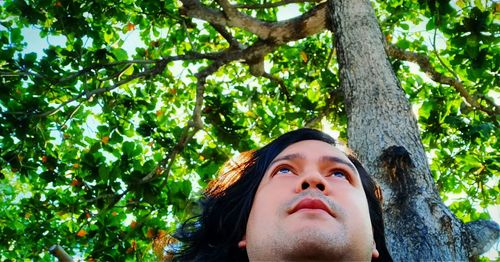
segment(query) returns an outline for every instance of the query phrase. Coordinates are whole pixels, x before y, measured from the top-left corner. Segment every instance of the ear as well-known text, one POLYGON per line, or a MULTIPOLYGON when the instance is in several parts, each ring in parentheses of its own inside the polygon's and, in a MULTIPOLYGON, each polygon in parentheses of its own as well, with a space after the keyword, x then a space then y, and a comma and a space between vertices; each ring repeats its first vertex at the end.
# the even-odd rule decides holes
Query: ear
POLYGON ((246 240, 246 235, 244 235, 242 240, 238 242, 238 246, 241 250, 242 249, 246 248, 247 243, 246 240))
POLYGON ((379 257, 379 253, 377 249, 376 250, 376 245, 375 241, 373 241, 372 246, 372 258, 377 258, 379 257))

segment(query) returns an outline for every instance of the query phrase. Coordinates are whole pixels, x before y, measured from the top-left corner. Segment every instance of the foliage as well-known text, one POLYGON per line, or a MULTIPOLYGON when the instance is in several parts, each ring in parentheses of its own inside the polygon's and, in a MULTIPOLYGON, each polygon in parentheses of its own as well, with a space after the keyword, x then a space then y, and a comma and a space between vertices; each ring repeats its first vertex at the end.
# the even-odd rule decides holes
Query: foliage
MULTIPOLYGON (((71 255, 106 260, 154 259, 154 240, 172 231, 178 223, 196 213, 196 203, 201 190, 216 173, 220 165, 232 155, 258 146, 286 131, 307 125, 327 125, 340 132, 340 138, 346 140, 346 117, 337 72, 331 34, 325 30, 306 38, 273 46, 264 56, 266 73, 255 74, 253 61, 242 56, 213 59, 217 54, 235 48, 233 40, 246 47, 257 46, 261 39, 244 28, 231 27, 223 31, 214 24, 186 15, 187 1, 155 1, 5 0, 0 5, 0 248, 0 260, 14 260, 18 258, 49 259, 48 247, 60 243, 71 255), (31 52, 24 33, 34 27, 44 41, 63 39, 61 44, 50 44, 41 52, 31 52)), ((490 217, 484 208, 499 205, 499 147, 498 108, 493 102, 499 93, 499 32, 500 4, 492 1, 408 1, 373 1, 387 44, 429 59, 428 68, 409 63, 402 57, 392 57, 392 63, 412 104, 418 113, 420 127, 438 189, 457 216, 466 221, 490 217), (450 78, 464 87, 465 93, 458 89, 438 76, 450 78), (437 75, 428 77, 430 67, 437 75)), ((242 12, 271 23, 292 8, 280 6, 269 8, 238 8, 242 12)), ((295 5, 302 14, 313 9, 314 2, 295 5)), ((226 1, 202 1, 205 5, 218 9, 226 1)), ((267 1, 239 1, 233 3, 257 5, 267 1)))

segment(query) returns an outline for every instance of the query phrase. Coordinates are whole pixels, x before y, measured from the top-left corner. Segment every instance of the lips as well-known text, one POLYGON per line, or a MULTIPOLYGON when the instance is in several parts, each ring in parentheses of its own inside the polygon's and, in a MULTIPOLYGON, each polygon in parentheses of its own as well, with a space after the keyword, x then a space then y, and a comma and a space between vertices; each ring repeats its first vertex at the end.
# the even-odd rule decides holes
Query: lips
POLYGON ((335 217, 333 213, 329 207, 322 201, 318 199, 304 198, 306 199, 303 199, 299 202, 291 209, 289 213, 292 214, 300 210, 305 209, 313 209, 322 210, 326 212, 332 216, 333 217, 335 217))

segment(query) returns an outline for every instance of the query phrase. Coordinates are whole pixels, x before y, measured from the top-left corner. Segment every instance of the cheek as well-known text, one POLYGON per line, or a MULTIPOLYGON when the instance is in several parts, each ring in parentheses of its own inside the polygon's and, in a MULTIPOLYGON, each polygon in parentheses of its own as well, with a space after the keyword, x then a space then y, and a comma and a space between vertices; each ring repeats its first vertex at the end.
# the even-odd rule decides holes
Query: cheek
POLYGON ((279 212, 282 211, 284 203, 287 201, 287 195, 290 199, 289 193, 292 189, 287 190, 288 186, 284 183, 280 185, 275 185, 268 183, 260 186, 255 195, 250 214, 249 218, 249 222, 267 221, 272 219, 278 216, 279 212))
POLYGON ((272 211, 276 210, 278 205, 281 200, 282 194, 279 190, 269 190, 268 188, 261 190, 260 189, 257 193, 254 199, 254 201, 252 207, 251 213, 255 213, 259 215, 264 215, 271 212, 272 211))
POLYGON ((355 190, 349 189, 351 190, 344 190, 343 191, 341 187, 337 187, 337 189, 332 195, 334 200, 341 204, 345 210, 349 212, 351 217, 356 218, 363 219, 367 217, 369 220, 369 211, 367 202, 366 197, 363 191, 355 190))
POLYGON ((246 232, 246 237, 247 245, 252 246, 256 243, 262 241, 262 238, 267 235, 268 232, 270 232, 274 224, 275 219, 276 215, 277 203, 277 199, 268 193, 267 190, 263 190, 259 189, 256 194, 253 203, 247 223, 246 232))

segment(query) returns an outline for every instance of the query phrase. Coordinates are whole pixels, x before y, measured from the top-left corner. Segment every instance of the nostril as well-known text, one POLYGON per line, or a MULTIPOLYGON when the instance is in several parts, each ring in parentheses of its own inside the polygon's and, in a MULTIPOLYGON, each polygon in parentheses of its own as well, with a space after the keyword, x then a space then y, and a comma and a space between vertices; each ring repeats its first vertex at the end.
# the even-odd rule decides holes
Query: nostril
POLYGON ((306 182, 303 182, 301 186, 302 188, 302 190, 304 190, 308 188, 309 186, 310 185, 306 182))
POLYGON ((318 184, 317 187, 320 191, 324 191, 325 190, 325 186, 322 184, 318 184))

